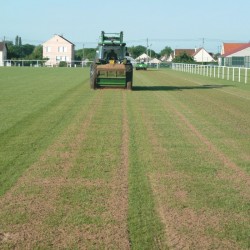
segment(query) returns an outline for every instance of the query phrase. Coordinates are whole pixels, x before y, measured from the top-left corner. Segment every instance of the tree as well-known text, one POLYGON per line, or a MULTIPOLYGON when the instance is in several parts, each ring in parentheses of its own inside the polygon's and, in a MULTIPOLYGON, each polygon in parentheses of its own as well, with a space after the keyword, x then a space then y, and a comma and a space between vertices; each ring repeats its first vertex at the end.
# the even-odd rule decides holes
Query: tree
POLYGON ((175 57, 172 62, 177 63, 193 63, 195 62, 193 57, 188 55, 186 52, 184 52, 178 56, 175 57))
POLYGON ((32 59, 41 60, 43 59, 43 49, 42 45, 39 45, 35 47, 32 52, 28 57, 28 58, 32 60, 32 59))
POLYGON ((15 46, 18 46, 19 41, 19 37, 17 36, 16 35, 15 42, 15 46))
POLYGON ((21 47, 21 52, 20 57, 24 58, 28 58, 33 52, 35 48, 35 46, 33 45, 27 44, 25 44, 21 46, 19 44, 20 49, 21 47))
POLYGON ((169 57, 170 55, 173 51, 171 47, 166 46, 163 50, 161 50, 160 54, 161 56, 165 56, 169 57))
POLYGON ((75 53, 75 60, 81 61, 84 56, 84 59, 90 59, 88 60, 93 61, 95 58, 96 53, 96 49, 94 48, 84 48, 84 51, 83 50, 83 49, 76 50, 75 53), (82 53, 84 52, 84 54, 82 53))
POLYGON ((128 51, 130 55, 134 58, 136 58, 140 56, 142 54, 147 52, 147 50, 145 46, 139 45, 137 46, 133 46, 128 48, 128 51))
POLYGON ((22 47, 20 46, 22 46, 22 41, 21 37, 19 37, 18 46, 22 47))

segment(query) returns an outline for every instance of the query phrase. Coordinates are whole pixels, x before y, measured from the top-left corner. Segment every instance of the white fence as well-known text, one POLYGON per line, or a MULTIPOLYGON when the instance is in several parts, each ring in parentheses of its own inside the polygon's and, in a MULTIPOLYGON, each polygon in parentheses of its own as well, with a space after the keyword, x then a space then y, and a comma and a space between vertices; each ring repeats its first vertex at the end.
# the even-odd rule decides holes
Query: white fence
MULTIPOLYGON (((11 67, 11 66, 18 67, 45 67, 43 66, 50 67, 58 67, 55 65, 45 65, 45 62, 48 60, 27 60, 17 59, 15 60, 4 60, 2 65, 0 66, 4 66, 11 67)), ((91 61, 72 61, 70 62, 66 62, 68 68, 69 67, 85 67, 90 65, 91 61)))
POLYGON ((189 64, 179 63, 173 63, 172 65, 172 69, 174 70, 195 74, 201 75, 213 78, 217 78, 222 79, 229 80, 241 83, 245 83, 245 84, 250 82, 250 68, 236 67, 227 67, 223 66, 207 65, 189 64))

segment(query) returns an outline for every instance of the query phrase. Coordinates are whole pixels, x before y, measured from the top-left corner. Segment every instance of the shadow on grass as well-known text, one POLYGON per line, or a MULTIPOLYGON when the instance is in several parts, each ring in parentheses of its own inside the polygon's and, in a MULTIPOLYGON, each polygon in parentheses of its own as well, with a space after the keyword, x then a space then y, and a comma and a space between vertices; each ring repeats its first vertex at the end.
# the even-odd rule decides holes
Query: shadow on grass
POLYGON ((133 91, 176 91, 189 90, 200 89, 202 90, 215 89, 227 87, 232 87, 232 85, 202 85, 200 86, 133 86, 133 91))

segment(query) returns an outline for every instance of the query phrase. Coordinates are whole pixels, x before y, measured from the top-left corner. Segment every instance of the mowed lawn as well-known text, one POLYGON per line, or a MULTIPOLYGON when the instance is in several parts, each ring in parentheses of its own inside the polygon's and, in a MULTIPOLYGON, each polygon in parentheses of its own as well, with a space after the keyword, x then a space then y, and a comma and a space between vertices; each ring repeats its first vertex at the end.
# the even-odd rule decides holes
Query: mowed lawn
POLYGON ((250 249, 250 84, 242 84, 167 70, 134 71, 134 90, 110 89, 89 90, 89 70, 80 68, 0 68, 0 249, 192 249, 250 249))

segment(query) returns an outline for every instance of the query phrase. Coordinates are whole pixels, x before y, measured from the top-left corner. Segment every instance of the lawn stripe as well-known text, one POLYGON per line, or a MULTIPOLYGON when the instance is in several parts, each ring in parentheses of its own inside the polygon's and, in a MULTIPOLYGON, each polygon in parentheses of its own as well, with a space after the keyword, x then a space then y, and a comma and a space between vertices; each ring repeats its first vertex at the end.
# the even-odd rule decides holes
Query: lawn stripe
POLYGON ((149 180, 149 175, 154 167, 155 160, 152 155, 153 147, 151 139, 147 130, 146 131, 147 122, 144 118, 140 108, 141 98, 139 97, 140 93, 132 92, 134 93, 128 93, 128 110, 130 133, 130 156, 129 179, 129 200, 128 223, 132 249, 167 249, 164 228, 156 209, 156 205, 151 184, 149 180))
POLYGON ((0 155, 0 172, 1 176, 0 181, 1 186, 0 195, 2 195, 17 179, 23 172, 40 154, 63 129, 70 121, 74 117, 80 106, 79 105, 80 102, 87 102, 91 99, 91 95, 87 96, 83 100, 81 95, 82 87, 82 82, 61 96, 38 111, 25 118, 23 121, 15 125, 15 127, 1 135, 1 139, 0 146, 1 150, 0 155))
MULTIPOLYGON (((179 133, 177 128, 181 129, 183 136, 187 137, 190 129, 185 122, 181 122, 182 115, 187 119, 180 109, 188 112, 183 105, 179 105, 182 99, 177 99, 178 92, 166 91, 160 91, 159 87, 159 91, 153 92, 148 92, 148 99, 145 95, 145 103, 140 106, 140 113, 144 109, 148 117, 148 122, 154 125, 151 131, 155 131, 155 134, 160 140, 163 145, 158 144, 157 148, 162 154, 158 156, 159 168, 159 172, 166 165, 166 174, 156 173, 151 176, 151 181, 154 188, 157 200, 160 205, 159 212, 166 222, 167 232, 169 229, 172 233, 167 234, 169 242, 169 246, 176 248, 180 246, 201 247, 227 247, 239 248, 238 241, 244 246, 246 246, 247 221, 244 216, 246 215, 248 199, 241 200, 240 193, 232 193, 232 199, 239 202, 235 208, 235 213, 231 212, 229 207, 225 209, 224 215, 220 215, 221 211, 215 209, 211 210, 206 206, 200 211, 191 211, 189 200, 189 190, 194 184, 198 183, 202 184, 206 179, 207 185, 211 185, 209 176, 206 177, 206 171, 203 178, 201 175, 202 168, 199 174, 188 176, 183 175, 184 166, 180 169, 177 163, 185 161, 185 153, 191 151, 191 145, 183 138, 183 146, 186 145, 190 148, 184 149, 183 147, 184 152, 179 152, 179 157, 184 157, 178 160, 173 158, 173 152, 176 142, 172 140, 175 136, 166 137, 170 133, 164 135, 164 130, 168 130, 173 131, 176 135, 176 140, 179 133), (228 239, 221 241, 220 237, 209 236, 205 230, 210 227, 217 231, 217 224, 213 225, 215 218, 221 225, 221 231, 218 235, 229 234, 223 236, 228 239), (171 204, 167 205, 167 202, 170 198, 171 191, 176 185, 176 191, 172 194, 180 199, 175 205, 182 209, 176 213, 176 209, 171 208, 171 204), (191 223, 188 230, 194 234, 193 239, 185 237, 180 231, 181 226, 185 227, 186 222, 191 223), (237 228, 242 230, 234 240, 229 239, 236 236, 228 229, 232 226, 227 227, 230 220, 233 228, 235 227, 233 223, 238 222, 237 228), (174 131, 170 128, 172 122, 176 122, 176 128, 174 131), (173 121, 164 121, 163 117, 169 117, 173 121), (174 167, 178 167, 175 170, 171 169, 171 162, 174 167), (202 221, 203 226, 195 224, 202 221), (166 186, 160 185, 164 181, 166 186), (160 123, 156 128, 158 119, 160 123), (172 145, 169 149, 165 146, 172 145), (162 119, 160 120, 160 115, 162 112, 162 119), (162 127, 166 123, 166 128, 162 127), (176 177, 176 182, 172 179, 176 177), (193 218, 193 222, 188 218, 193 218), (159 130, 160 126, 163 130, 159 130), (200 231, 196 230, 200 227, 200 231), (170 181, 165 182, 165 179, 170 181)), ((209 155, 214 155, 214 151, 210 152, 209 147, 203 152, 199 150, 189 157, 194 159, 193 165, 202 156, 207 163, 218 164, 217 160, 213 160, 209 155)), ((149 86, 154 86, 158 81, 158 74, 151 78, 152 80, 144 75, 140 75, 140 83, 149 86)), ((223 189, 226 188, 227 182, 221 181, 217 179, 213 179, 212 171, 211 180, 222 189, 217 190, 218 194, 222 196, 226 194, 223 189)), ((248 185, 239 186, 238 190, 243 190, 244 194, 242 194, 245 198, 249 197, 248 185)), ((192 160, 188 160, 186 171, 189 172, 188 165, 193 170, 192 160)), ((198 138, 200 144, 205 143, 194 133, 192 133, 194 137, 198 138)), ((224 163, 219 157, 215 157, 221 161, 219 169, 223 167, 224 163)), ((217 194, 208 193, 214 200, 217 194)), ((160 80, 164 85, 164 79, 160 80)), ((196 143, 197 140, 191 143, 196 143)))
MULTIPOLYGON (((0 200, 1 211, 0 215, 2 227, 0 233, 8 236, 6 241, 0 242, 5 246, 9 246, 21 249, 30 246, 30 248, 41 246, 47 246, 60 238, 55 239, 53 235, 59 233, 47 227, 46 223, 46 217, 57 209, 56 203, 60 192, 63 186, 75 185, 75 180, 68 181, 68 172, 73 165, 86 135, 87 128, 89 127, 94 114, 97 109, 97 105, 100 105, 101 98, 100 95, 95 95, 90 104, 83 107, 73 119, 75 122, 70 124, 68 128, 64 130, 63 134, 50 146, 37 162, 33 164, 17 182, 0 200), (16 216, 21 215, 24 219, 21 220, 16 216), (94 103, 94 110, 89 109, 94 103)), ((58 246, 62 243, 58 242, 58 246)))

